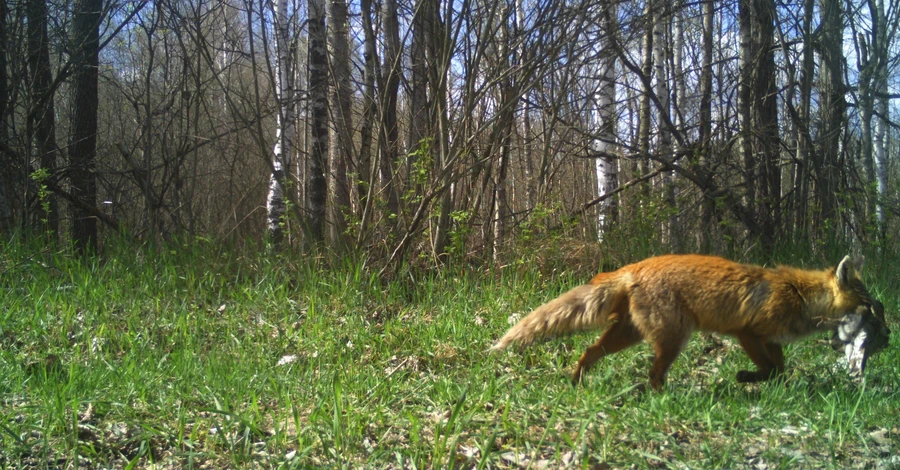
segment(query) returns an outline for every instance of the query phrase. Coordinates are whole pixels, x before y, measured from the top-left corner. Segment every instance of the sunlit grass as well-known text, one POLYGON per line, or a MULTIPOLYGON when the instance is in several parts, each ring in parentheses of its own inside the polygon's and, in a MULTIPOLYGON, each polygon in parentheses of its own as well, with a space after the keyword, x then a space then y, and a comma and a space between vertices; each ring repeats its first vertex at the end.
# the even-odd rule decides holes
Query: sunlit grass
MULTIPOLYGON (((582 275, 541 276, 526 263, 495 271, 454 269, 406 274, 385 285, 360 264, 327 267, 325 262, 297 256, 236 255, 210 245, 162 250, 120 248, 95 263, 83 264, 67 254, 10 245, 0 259, 0 467, 206 467, 446 467, 483 468, 608 465, 612 467, 769 468, 871 466, 900 467, 900 403, 897 347, 890 348, 871 360, 865 384, 857 384, 833 366, 839 354, 812 338, 787 349, 790 370, 784 381, 754 385, 736 384, 734 374, 750 362, 733 341, 697 336, 672 369, 666 394, 642 392, 652 355, 645 345, 608 358, 591 372, 581 388, 567 382, 574 361, 594 337, 589 333, 543 343, 519 352, 487 353, 486 349, 507 327, 510 314, 523 313, 585 279, 582 275)), ((896 332, 897 295, 874 279, 872 288, 884 299, 890 324, 896 332)))

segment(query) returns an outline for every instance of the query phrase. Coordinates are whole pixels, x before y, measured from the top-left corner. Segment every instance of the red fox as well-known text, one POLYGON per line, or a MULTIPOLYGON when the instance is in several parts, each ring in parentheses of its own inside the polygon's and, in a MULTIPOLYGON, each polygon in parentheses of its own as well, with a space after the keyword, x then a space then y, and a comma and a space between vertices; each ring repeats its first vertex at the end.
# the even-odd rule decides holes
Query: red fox
POLYGON ((581 355, 572 377, 573 384, 579 383, 588 369, 604 357, 632 346, 644 339, 650 343, 656 355, 649 372, 649 386, 656 391, 663 389, 669 369, 688 341, 694 329, 735 336, 756 367, 755 371, 742 370, 737 373, 737 382, 756 382, 768 380, 784 372, 785 366, 782 345, 816 332, 836 328, 842 316, 874 301, 859 277, 862 260, 845 257, 836 268, 820 271, 781 267, 771 269, 734 262, 720 257, 699 255, 666 255, 646 259, 611 272, 597 274, 588 284, 575 288, 536 309, 510 329, 491 349, 500 350, 514 343, 525 345, 537 339, 583 330, 606 327, 599 339, 581 355))

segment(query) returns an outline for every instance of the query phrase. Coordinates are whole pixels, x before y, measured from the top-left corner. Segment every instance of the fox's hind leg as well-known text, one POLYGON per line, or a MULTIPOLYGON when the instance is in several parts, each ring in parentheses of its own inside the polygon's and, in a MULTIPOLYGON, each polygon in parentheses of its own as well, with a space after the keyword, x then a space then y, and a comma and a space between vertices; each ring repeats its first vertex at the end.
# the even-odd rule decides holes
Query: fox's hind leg
POLYGON ((755 335, 748 333, 740 333, 736 335, 741 345, 758 369, 754 371, 740 370, 737 374, 737 382, 756 382, 765 381, 783 373, 785 369, 783 352, 781 344, 766 342, 761 338, 755 335))
POLYGON ((680 334, 677 334, 667 337, 663 340, 654 341, 652 345, 655 355, 654 361, 650 369, 649 380, 649 385, 653 390, 658 392, 662 391, 667 378, 668 372, 675 360, 681 352, 690 337, 691 331, 689 330, 680 334))
POLYGON ((634 345, 641 341, 642 337, 633 324, 626 320, 620 320, 608 327, 594 344, 587 348, 580 358, 572 377, 572 383, 576 385, 581 382, 584 374, 589 369, 597 362, 604 357, 622 350, 634 345))

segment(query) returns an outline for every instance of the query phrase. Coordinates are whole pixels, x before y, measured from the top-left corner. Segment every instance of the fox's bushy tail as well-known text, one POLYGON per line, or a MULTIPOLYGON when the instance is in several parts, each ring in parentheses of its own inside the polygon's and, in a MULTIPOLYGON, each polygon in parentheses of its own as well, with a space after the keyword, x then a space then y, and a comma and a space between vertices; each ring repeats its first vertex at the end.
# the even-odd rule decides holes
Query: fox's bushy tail
POLYGON ((577 331, 602 327, 607 321, 612 308, 621 291, 619 282, 604 282, 596 284, 587 284, 574 288, 555 299, 537 308, 513 327, 491 347, 492 351, 503 349, 514 343, 526 345, 537 340, 564 334, 570 334, 577 331))

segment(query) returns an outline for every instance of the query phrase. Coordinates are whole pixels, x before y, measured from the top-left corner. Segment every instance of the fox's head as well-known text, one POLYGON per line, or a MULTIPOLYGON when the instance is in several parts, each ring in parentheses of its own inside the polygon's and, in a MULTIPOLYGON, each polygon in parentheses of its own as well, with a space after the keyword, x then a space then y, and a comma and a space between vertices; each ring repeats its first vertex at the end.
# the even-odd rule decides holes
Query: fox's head
POLYGON ((890 330, 887 326, 884 314, 884 305, 877 299, 871 295, 861 280, 859 273, 862 267, 863 259, 846 256, 836 268, 834 274, 835 283, 833 304, 837 315, 841 316, 842 320, 836 330, 832 341, 833 345, 846 345, 852 343, 860 331, 865 331, 866 335, 865 345, 866 357, 886 347, 889 342, 890 330))
POLYGON ((846 255, 835 269, 832 278, 832 308, 837 317, 853 312, 862 305, 871 305, 874 299, 868 291, 860 277, 863 261, 861 257, 852 258, 846 255))

